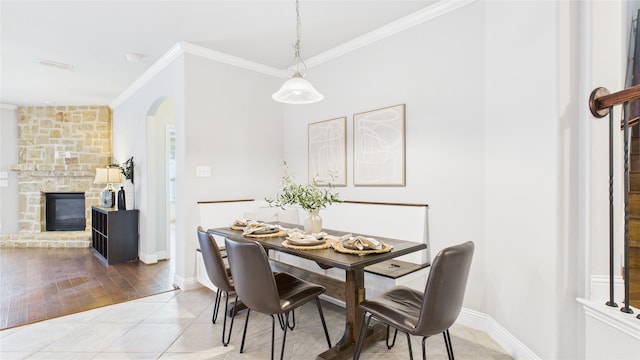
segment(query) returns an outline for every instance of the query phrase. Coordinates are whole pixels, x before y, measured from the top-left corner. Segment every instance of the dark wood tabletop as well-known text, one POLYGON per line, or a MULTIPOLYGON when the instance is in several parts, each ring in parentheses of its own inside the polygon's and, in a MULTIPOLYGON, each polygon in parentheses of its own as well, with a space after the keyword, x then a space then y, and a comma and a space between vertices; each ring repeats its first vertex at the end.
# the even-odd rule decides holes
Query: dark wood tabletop
MULTIPOLYGON (((350 233, 354 236, 360 235, 374 238, 385 243, 394 246, 390 252, 378 254, 357 255, 344 253, 340 253, 331 248, 320 250, 300 250, 283 247, 282 243, 286 236, 271 237, 265 238, 254 238, 242 236, 242 230, 234 230, 229 227, 209 229, 209 231, 220 236, 238 239, 250 239, 259 241, 265 249, 269 249, 294 255, 303 258, 314 261, 324 267, 332 267, 350 270, 361 268, 400 256, 421 250, 427 248, 424 243, 413 242, 357 233, 350 233)), ((322 230, 330 235, 338 236, 349 234, 349 232, 327 229, 322 230)), ((301 228, 301 226, 294 224, 274 222, 270 224, 283 226, 285 228, 301 228)))
MULTIPOLYGON (((388 253, 379 253, 363 255, 340 253, 331 248, 319 250, 301 250, 286 248, 282 244, 286 236, 259 238, 245 237, 240 230, 234 230, 229 227, 225 227, 207 230, 214 234, 233 239, 249 239, 256 240, 266 249, 290 254, 316 262, 320 267, 325 269, 333 267, 345 270, 345 280, 339 285, 344 289, 343 293, 345 305, 345 329, 341 339, 331 348, 318 355, 316 359, 327 359, 340 360, 347 359, 353 356, 354 346, 362 315, 362 311, 358 306, 366 297, 366 290, 364 284, 364 268, 396 257, 425 249, 426 245, 421 242, 413 242, 357 233, 350 233, 354 236, 360 235, 374 238, 394 247, 388 253)), ((367 331, 363 345, 366 347, 386 337, 386 327, 380 325, 367 331)), ((337 236, 348 234, 349 232, 327 229, 323 229, 327 234, 337 236)), ((299 225, 275 222, 271 223, 287 228, 300 228, 299 225)), ((314 282, 323 278, 328 278, 324 276, 314 278, 314 282)))

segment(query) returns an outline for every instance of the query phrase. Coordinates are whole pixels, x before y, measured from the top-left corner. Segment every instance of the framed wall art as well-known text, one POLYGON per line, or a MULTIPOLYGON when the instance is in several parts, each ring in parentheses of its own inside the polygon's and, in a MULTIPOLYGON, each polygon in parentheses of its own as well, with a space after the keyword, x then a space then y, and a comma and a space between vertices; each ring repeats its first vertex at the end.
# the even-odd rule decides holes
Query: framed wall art
POLYGON ((353 181, 355 186, 405 186, 405 103, 353 115, 353 181))
POLYGON ((318 186, 346 186, 347 182, 346 177, 346 117, 337 118, 308 124, 308 182, 313 184, 314 178, 318 186))

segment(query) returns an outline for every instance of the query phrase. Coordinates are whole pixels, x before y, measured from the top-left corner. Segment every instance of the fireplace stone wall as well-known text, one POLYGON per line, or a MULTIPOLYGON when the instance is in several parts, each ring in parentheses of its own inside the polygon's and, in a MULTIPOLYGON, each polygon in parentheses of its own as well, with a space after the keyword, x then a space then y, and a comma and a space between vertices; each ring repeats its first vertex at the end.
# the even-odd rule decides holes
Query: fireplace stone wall
POLYGON ((90 247, 91 206, 99 204, 100 192, 105 185, 92 184, 96 167, 102 167, 111 163, 111 111, 108 106, 53 106, 49 107, 18 107, 18 164, 9 168, 18 173, 18 193, 19 198, 18 217, 18 234, 0 235, 0 247, 90 247), (85 231, 66 232, 62 231, 47 232, 45 228, 45 196, 46 192, 85 192, 85 198, 87 226, 85 231))

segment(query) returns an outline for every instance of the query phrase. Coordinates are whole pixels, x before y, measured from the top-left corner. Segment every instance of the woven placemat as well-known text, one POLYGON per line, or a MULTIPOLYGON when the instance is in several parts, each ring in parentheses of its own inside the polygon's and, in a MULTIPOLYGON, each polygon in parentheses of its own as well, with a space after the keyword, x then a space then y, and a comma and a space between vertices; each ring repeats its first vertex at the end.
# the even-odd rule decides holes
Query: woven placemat
POLYGON ((356 250, 345 248, 342 242, 336 240, 333 244, 333 249, 341 253, 354 254, 359 255, 376 254, 389 252, 393 249, 393 245, 384 244, 382 249, 376 250, 378 249, 368 250, 356 250))
POLYGON ((332 247, 332 243, 329 241, 325 241, 324 244, 315 245, 311 246, 299 246, 290 244, 287 240, 285 240, 281 243, 283 247, 297 250, 316 250, 327 249, 332 247))
POLYGON ((264 234, 255 234, 255 233, 244 235, 245 237, 256 238, 264 238, 279 237, 287 235, 287 231, 283 229, 282 229, 278 231, 279 232, 264 234))

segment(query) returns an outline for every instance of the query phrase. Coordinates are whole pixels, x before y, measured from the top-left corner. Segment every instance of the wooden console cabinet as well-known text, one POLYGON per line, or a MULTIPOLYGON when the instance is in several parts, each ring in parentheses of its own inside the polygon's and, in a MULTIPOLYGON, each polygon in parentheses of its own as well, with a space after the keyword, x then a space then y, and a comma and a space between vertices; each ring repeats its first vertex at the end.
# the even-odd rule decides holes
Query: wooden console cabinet
POLYGON ((109 264, 126 262, 138 259, 138 226, 139 210, 118 210, 115 208, 108 208, 92 206, 92 246, 104 259, 109 264))

